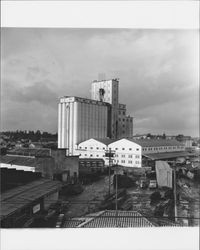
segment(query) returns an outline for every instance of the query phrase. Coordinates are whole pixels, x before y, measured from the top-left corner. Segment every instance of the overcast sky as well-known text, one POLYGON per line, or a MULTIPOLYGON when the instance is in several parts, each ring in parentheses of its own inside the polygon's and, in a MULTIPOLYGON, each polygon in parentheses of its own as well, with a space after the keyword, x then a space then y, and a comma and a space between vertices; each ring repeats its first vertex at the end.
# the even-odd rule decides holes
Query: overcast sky
POLYGON ((181 133, 188 135, 197 136, 199 131, 199 100, 198 57, 199 53, 198 44, 198 31, 186 30, 101 29, 75 29, 7 28, 3 28, 1 35, 2 64, 1 87, 2 92, 1 119, 2 130, 35 130, 39 129, 43 131, 57 132, 57 105, 61 96, 72 95, 90 98, 90 85, 93 80, 98 79, 98 74, 103 73, 109 78, 120 78, 120 102, 127 104, 127 113, 134 117, 134 134, 147 132, 156 133, 177 134, 181 133))

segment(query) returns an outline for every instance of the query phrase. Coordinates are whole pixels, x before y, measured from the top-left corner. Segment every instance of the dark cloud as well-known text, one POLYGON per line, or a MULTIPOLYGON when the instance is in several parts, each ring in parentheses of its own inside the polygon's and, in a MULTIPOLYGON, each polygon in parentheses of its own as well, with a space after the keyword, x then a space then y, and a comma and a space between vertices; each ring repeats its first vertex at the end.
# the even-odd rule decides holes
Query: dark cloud
POLYGON ((32 85, 21 88, 20 89, 16 83, 7 82, 5 86, 4 84, 3 90, 4 96, 9 98, 11 100, 18 103, 26 103, 37 102, 44 105, 50 106, 54 108, 57 108, 56 104, 58 103, 58 99, 59 99, 58 95, 49 88, 49 85, 53 85, 52 81, 46 80, 45 81, 37 82, 33 83, 32 85))
POLYGON ((57 128, 57 107, 58 97, 68 95, 90 97, 90 83, 98 77, 98 73, 105 73, 107 78, 120 78, 120 102, 127 104, 128 112, 135 117, 135 131, 164 131, 171 133, 177 131, 181 133, 196 134, 198 126, 198 110, 196 106, 198 99, 198 67, 199 63, 198 52, 198 31, 190 30, 148 30, 114 29, 27 29, 3 28, 2 33, 2 91, 3 95, 2 108, 3 113, 6 118, 3 126, 8 129, 15 129, 30 125, 30 129, 40 125, 37 120, 42 119, 41 127, 45 127, 44 116, 46 121, 46 126, 51 130, 57 128), (17 107, 30 119, 31 123, 16 115, 17 107), (32 115, 31 119, 29 114, 31 109, 32 115))

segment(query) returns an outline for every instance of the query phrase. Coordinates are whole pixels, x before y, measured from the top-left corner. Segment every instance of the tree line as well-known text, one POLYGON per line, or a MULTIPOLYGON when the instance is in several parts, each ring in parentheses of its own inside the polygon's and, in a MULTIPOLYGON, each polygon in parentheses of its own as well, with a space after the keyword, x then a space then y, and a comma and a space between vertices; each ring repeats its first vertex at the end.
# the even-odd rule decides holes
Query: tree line
POLYGON ((24 140, 29 140, 33 142, 43 141, 44 140, 53 141, 57 141, 57 133, 53 134, 48 132, 41 132, 40 130, 34 131, 27 131, 18 130, 14 131, 7 131, 0 133, 3 135, 7 136, 11 141, 24 140))

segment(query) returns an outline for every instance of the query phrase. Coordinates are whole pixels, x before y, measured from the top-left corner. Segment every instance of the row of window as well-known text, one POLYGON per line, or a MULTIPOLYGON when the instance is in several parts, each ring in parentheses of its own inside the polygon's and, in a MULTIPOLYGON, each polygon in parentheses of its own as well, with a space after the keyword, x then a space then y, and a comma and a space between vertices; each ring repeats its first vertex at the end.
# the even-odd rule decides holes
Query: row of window
MULTIPOLYGON (((95 155, 91 154, 80 154, 80 156, 88 156, 93 157, 94 156, 95 158, 95 155)), ((135 155, 135 158, 139 159, 141 157, 139 155, 135 155)), ((121 159, 122 158, 126 158, 126 155, 121 155, 121 159)), ((133 158, 133 155, 128 155, 128 158, 133 158)), ((120 155, 117 155, 116 153, 115 157, 120 157, 120 155)), ((97 153, 96 157, 100 157, 100 154, 99 156, 97 153)), ((105 157, 105 155, 102 155, 101 157, 105 157)))
MULTIPOLYGON (((131 164, 133 164, 133 161, 130 161, 130 160, 126 163, 131 164)), ((121 160, 121 163, 125 163, 127 162, 125 160, 121 160)), ((135 161, 135 164, 140 164, 140 162, 139 161, 135 161)), ((117 159, 117 163, 120 163, 119 159, 118 161, 117 159)))
POLYGON ((167 147, 144 147, 143 150, 144 151, 161 150, 170 149, 178 149, 178 148, 182 149, 185 147, 181 146, 169 146, 167 147))
MULTIPOLYGON (((140 157, 140 155, 135 155, 135 158, 139 159, 140 157)), ((126 155, 122 154, 124 155, 121 155, 121 158, 126 158, 126 155)), ((133 155, 128 155, 128 158, 133 158, 133 155)), ((116 154, 115 153, 115 157, 120 157, 120 155, 116 154)))
MULTIPOLYGON (((83 148, 80 146, 79 145, 79 149, 87 149, 87 147, 83 147, 83 148)), ((97 147, 96 146, 96 150, 99 150, 101 148, 97 147)), ((94 147, 89 147, 89 149, 94 149, 94 147)), ((132 148, 129 148, 129 151, 132 151, 132 148)), ((119 150, 119 148, 115 148, 115 150, 119 150)), ((105 147, 103 147, 102 150, 105 150, 105 147)), ((139 148, 136 148, 137 151, 139 151, 139 148)), ((122 150, 125 150, 125 148, 122 148, 122 150)), ((113 149, 111 148, 110 148, 108 149, 113 149)))

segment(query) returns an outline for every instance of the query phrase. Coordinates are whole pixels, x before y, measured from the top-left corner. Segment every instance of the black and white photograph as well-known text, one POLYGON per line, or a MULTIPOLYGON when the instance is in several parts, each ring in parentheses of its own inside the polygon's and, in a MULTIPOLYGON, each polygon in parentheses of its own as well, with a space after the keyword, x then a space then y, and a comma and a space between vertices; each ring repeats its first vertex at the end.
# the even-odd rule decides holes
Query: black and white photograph
POLYGON ((78 230, 109 228, 113 229, 146 228, 150 230, 154 228, 200 228, 200 150, 199 127, 199 29, 164 28, 72 27, 1 27, 1 125, 0 140, 1 204, 0 217, 2 229, 57 230, 64 230, 67 235, 69 229, 78 230))

